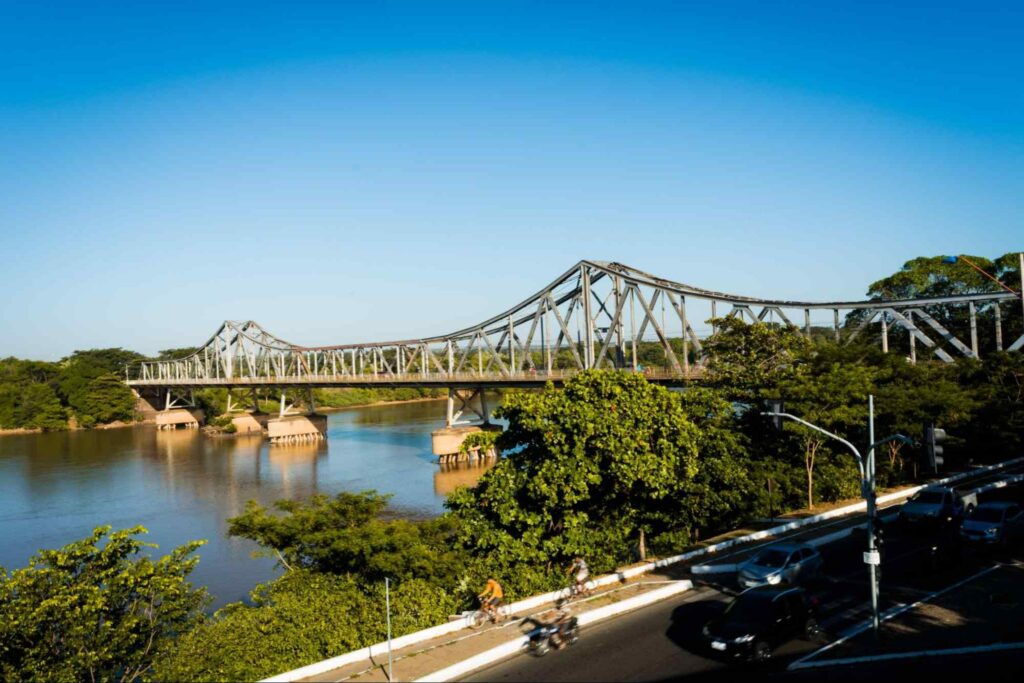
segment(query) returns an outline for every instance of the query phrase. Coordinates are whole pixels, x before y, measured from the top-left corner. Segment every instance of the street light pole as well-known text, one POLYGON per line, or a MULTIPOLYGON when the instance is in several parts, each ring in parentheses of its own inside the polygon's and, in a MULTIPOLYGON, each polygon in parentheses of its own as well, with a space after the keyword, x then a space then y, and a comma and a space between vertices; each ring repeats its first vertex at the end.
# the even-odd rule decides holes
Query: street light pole
POLYGON ((874 440, 873 394, 869 399, 869 435, 870 441, 866 466, 859 450, 850 442, 839 436, 789 413, 766 411, 760 414, 767 416, 775 416, 790 419, 844 444, 853 454, 857 463, 861 479, 861 491, 866 503, 867 519, 868 553, 865 553, 865 562, 869 565, 872 612, 872 625, 876 636, 880 625, 878 610, 878 587, 875 566, 878 562, 877 550, 875 546, 874 527, 876 508, 874 481, 874 452, 877 447, 891 441, 898 440, 908 444, 914 444, 913 440, 901 434, 892 435, 876 442, 874 440))
POLYGON ((869 395, 869 448, 867 462, 867 475, 862 482, 863 495, 866 501, 867 515, 867 528, 870 590, 872 607, 872 625, 876 636, 879 628, 878 603, 878 586, 876 568, 877 550, 875 544, 874 528, 876 511, 875 488, 875 459, 874 406, 873 395, 869 395))

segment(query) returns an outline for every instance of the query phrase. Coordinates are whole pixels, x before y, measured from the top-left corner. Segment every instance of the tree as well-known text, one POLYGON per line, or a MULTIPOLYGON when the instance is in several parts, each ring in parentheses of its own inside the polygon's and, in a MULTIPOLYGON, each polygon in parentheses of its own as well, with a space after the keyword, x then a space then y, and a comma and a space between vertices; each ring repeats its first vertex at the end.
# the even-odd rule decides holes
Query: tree
POLYGON ((19 426, 47 430, 62 430, 67 428, 67 417, 66 412, 53 389, 47 384, 29 384, 22 389, 20 399, 13 413, 14 422, 19 426))
POLYGON ((797 369, 810 355, 814 347, 811 342, 792 329, 763 323, 748 324, 738 317, 715 319, 716 333, 704 344, 705 351, 709 354, 708 379, 710 385, 724 390, 733 400, 745 403, 751 403, 762 397, 764 391, 797 369))
MULTIPOLYGON (((785 400, 788 411, 809 422, 856 443, 863 434, 867 416, 867 397, 872 391, 875 370, 867 366, 856 364, 829 363, 824 367, 816 367, 792 375, 778 384, 779 397, 785 400)), ((808 508, 814 508, 814 472, 819 452, 830 440, 825 435, 795 423, 793 429, 799 434, 803 453, 803 462, 806 475, 808 508)))
POLYGON ((679 505, 673 506, 684 483, 694 480, 700 470, 697 429, 688 419, 678 394, 648 383, 642 376, 622 371, 587 371, 572 378, 560 392, 549 385, 542 393, 510 393, 496 414, 510 422, 498 445, 507 456, 485 475, 475 489, 459 489, 446 502, 459 521, 459 532, 469 551, 497 573, 523 582, 521 590, 540 589, 556 579, 544 573, 582 553, 599 572, 629 557, 629 548, 640 539, 640 531, 649 534, 693 526, 679 505))
MULTIPOLYGON (((875 382, 876 432, 878 436, 899 433, 913 438, 920 437, 924 423, 932 422, 947 429, 953 429, 968 422, 979 404, 973 391, 958 380, 958 366, 938 362, 910 364, 902 356, 884 354, 879 363, 875 382)), ((903 442, 891 441, 884 448, 882 464, 878 469, 884 484, 896 483, 903 475, 904 465, 903 453, 905 446, 903 442)))
MULTIPOLYGON (((238 603, 227 606, 198 628, 186 634, 162 653, 155 663, 152 677, 154 681, 200 680, 205 681, 257 680, 379 642, 386 638, 385 596, 382 582, 368 590, 352 577, 296 569, 251 591, 251 606, 238 603)), ((417 579, 392 587, 392 633, 397 636, 444 622, 459 606, 450 591, 417 579)))
POLYGON ((33 557, 27 567, 10 572, 0 567, 0 673, 5 680, 89 681, 106 680, 129 683, 140 679, 149 669, 156 652, 199 623, 208 598, 204 589, 195 590, 186 579, 199 559, 191 556, 203 542, 191 542, 156 560, 139 553, 145 547, 156 547, 134 538, 147 530, 138 527, 110 533, 110 527, 99 527, 89 537, 55 550, 43 550, 33 557))
POLYGON ((273 507, 282 514, 273 514, 255 501, 249 501, 243 514, 229 519, 228 534, 253 540, 275 556, 285 568, 352 575, 368 582, 383 581, 385 576, 398 581, 411 578, 431 579, 442 585, 456 583, 463 570, 463 560, 452 543, 453 535, 450 520, 445 518, 418 522, 400 519, 386 520, 380 518, 390 497, 369 491, 356 494, 343 492, 331 498, 321 494, 314 496, 306 503, 287 500, 276 501, 273 507))

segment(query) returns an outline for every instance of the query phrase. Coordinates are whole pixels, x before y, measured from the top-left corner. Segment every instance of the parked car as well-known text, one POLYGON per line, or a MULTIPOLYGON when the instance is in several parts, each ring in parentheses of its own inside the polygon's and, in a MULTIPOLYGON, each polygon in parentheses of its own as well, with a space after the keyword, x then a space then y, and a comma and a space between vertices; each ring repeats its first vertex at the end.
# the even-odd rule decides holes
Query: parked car
POLYGON ((771 658, 774 650, 795 637, 816 638, 821 632, 814 615, 817 604, 803 588, 783 586, 763 586, 745 591, 733 600, 720 617, 709 622, 701 629, 704 639, 710 649, 723 655, 761 663, 771 658))
POLYGON ((908 524, 916 524, 924 522, 950 522, 973 509, 977 503, 975 492, 962 493, 948 487, 936 486, 929 486, 918 491, 901 507, 898 518, 901 523, 908 524))
POLYGON ((763 549, 738 568, 737 581, 742 588, 750 588, 763 585, 790 584, 804 583, 817 577, 820 573, 823 562, 821 554, 813 547, 804 543, 782 542, 773 544, 763 549))
POLYGON ((1018 504, 1011 502, 984 502, 975 508, 964 520, 960 530, 961 537, 968 543, 983 545, 1005 544, 1021 538, 1024 531, 1024 513, 1018 504))

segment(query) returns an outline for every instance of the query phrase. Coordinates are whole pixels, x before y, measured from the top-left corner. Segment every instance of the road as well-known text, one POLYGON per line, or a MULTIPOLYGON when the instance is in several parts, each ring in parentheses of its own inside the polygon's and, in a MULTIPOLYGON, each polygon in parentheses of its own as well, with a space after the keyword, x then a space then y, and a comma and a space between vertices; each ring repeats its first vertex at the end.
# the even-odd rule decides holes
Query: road
MULTIPOLYGON (((482 670, 465 680, 477 681, 565 681, 608 680, 626 681, 693 680, 729 680, 735 677, 734 663, 720 661, 700 646, 700 630, 704 623, 721 611, 736 592, 731 575, 720 575, 721 583, 705 583, 679 597, 583 630, 580 641, 570 649, 553 652, 541 659, 522 655, 482 670)), ((943 561, 935 568, 930 561, 930 541, 919 533, 891 534, 884 550, 881 572, 881 609, 914 602, 929 594, 959 581, 992 564, 993 558, 985 553, 966 553, 957 561, 943 561)), ((863 535, 857 535, 820 547, 825 559, 825 577, 810 589, 821 602, 820 620, 830 641, 869 616, 867 572, 861 557, 864 546, 863 535)), ((774 660, 761 675, 816 681, 826 676, 837 681, 844 675, 835 669, 787 673, 784 666, 824 644, 797 640, 776 651, 774 660)), ((1018 672, 1024 669, 1024 653, 972 657, 971 681, 1001 680, 1008 661, 1018 672)), ((930 661, 921 668, 890 662, 881 671, 946 671, 950 664, 930 661)), ((1006 489, 993 493, 992 497, 1006 497, 1006 489)))

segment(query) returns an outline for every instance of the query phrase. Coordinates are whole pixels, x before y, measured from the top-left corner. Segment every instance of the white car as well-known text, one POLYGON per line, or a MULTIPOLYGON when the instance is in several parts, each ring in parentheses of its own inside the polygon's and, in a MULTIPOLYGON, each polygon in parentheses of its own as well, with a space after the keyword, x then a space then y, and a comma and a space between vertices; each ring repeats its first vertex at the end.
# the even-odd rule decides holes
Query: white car
POLYGON ((739 566, 737 578, 739 585, 744 588, 785 583, 794 585, 814 579, 819 575, 823 561, 821 554, 813 547, 805 543, 787 542, 779 542, 760 550, 753 558, 739 566))

